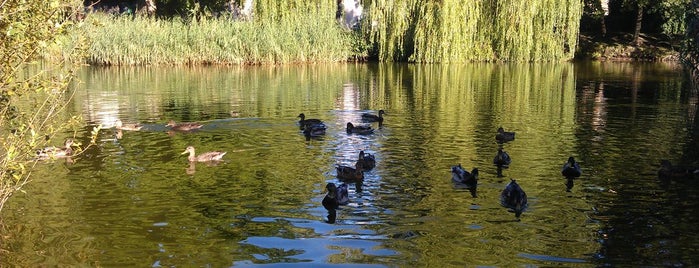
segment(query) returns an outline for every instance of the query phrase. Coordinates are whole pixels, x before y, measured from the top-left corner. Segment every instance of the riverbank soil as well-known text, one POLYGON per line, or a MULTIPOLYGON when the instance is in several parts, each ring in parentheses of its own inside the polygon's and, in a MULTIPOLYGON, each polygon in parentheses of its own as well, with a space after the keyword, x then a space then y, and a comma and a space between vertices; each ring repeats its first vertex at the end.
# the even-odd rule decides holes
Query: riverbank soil
POLYGON ((673 38, 663 35, 655 35, 641 34, 639 45, 633 44, 633 34, 628 33, 610 34, 604 38, 596 37, 581 32, 579 39, 578 46, 578 50, 576 54, 576 59, 585 60, 614 61, 678 61, 680 57, 681 38, 673 38))

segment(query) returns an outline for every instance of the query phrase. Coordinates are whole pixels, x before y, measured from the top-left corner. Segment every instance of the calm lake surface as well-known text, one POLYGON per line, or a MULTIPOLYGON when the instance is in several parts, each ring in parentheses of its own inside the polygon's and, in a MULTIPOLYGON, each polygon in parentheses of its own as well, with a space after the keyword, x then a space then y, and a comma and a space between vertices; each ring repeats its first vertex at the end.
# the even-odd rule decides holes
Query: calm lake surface
POLYGON ((387 65, 357 64, 244 67, 84 68, 69 110, 84 117, 87 125, 54 141, 74 136, 86 145, 93 126, 104 125, 98 143, 73 159, 41 162, 30 184, 10 200, 2 214, 0 266, 212 267, 269 265, 306 267, 331 265, 411 267, 478 266, 552 266, 556 267, 633 266, 698 266, 699 183, 688 181, 660 182, 656 176, 661 158, 688 165, 699 165, 698 92, 681 67, 669 64, 595 63, 557 64, 387 65), (339 210, 336 224, 325 223, 326 211, 321 204, 327 182, 337 182, 335 165, 352 165, 361 149, 377 156, 377 167, 366 173, 362 187, 350 184, 350 203, 339 210), (529 207, 518 220, 499 204, 499 194, 512 177, 517 180, 529 197, 529 207), (499 126, 516 133, 516 140, 502 145, 514 161, 498 178, 492 162, 498 147, 493 135, 499 126), (346 122, 360 122, 360 113, 386 110, 385 121, 372 135, 347 135, 346 122), (468 169, 479 167, 478 198, 451 183, 450 167, 459 163, 468 169), (299 112, 324 121, 328 127, 325 137, 306 140, 297 126, 299 112), (182 153, 189 144, 199 151, 227 150, 223 163, 189 163, 182 153), (579 160, 583 173, 569 193, 559 169, 570 155, 579 160), (168 133, 165 124, 170 120, 204 122, 203 129, 189 133, 168 133), (112 128, 116 119, 145 124, 144 130, 118 132, 112 128))

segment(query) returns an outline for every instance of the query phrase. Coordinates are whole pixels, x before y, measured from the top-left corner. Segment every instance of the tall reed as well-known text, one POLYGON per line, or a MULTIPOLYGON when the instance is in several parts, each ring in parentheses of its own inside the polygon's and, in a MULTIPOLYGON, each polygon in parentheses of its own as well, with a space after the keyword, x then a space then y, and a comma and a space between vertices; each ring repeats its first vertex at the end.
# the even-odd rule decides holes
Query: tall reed
POLYGON ((197 20, 175 18, 167 20, 142 17, 111 16, 97 13, 89 15, 82 34, 86 35, 90 43, 86 62, 90 64, 107 65, 218 64, 267 64, 309 62, 336 62, 364 56, 352 48, 359 36, 341 28, 334 20, 334 10, 311 7, 295 10, 293 15, 275 11, 276 16, 266 16, 260 15, 249 21, 236 21, 225 18, 201 17, 197 20))

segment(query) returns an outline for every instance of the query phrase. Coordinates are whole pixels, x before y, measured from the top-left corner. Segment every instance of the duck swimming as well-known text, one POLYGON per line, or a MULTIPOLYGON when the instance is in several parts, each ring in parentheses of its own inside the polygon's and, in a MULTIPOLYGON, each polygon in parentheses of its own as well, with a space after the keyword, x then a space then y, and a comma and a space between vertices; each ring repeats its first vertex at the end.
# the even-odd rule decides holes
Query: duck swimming
POLYGON ((561 170, 561 174, 567 179, 571 179, 576 178, 581 176, 581 170, 579 164, 575 161, 574 157, 571 156, 563 166, 561 170))
POLYGON ((187 159, 191 162, 204 162, 221 161, 223 156, 227 153, 225 152, 216 151, 208 152, 199 155, 195 155, 195 150, 193 146, 188 146, 182 154, 190 153, 189 154, 187 159))
POLYGON ((73 139, 67 139, 64 144, 64 147, 60 148, 61 147, 52 147, 54 146, 44 148, 37 151, 37 157, 41 160, 52 158, 65 158, 70 157, 73 153, 72 147, 71 147, 74 143, 73 139))
POLYGON ((125 124, 119 119, 118 118, 115 122, 115 129, 119 130, 136 131, 140 130, 144 127, 142 125, 137 123, 131 124, 125 124))
POLYGON ((373 155, 369 153, 365 153, 364 151, 360 151, 358 159, 355 166, 362 167, 360 168, 364 171, 368 171, 373 169, 376 165, 376 161, 374 155, 373 155))
POLYGON ((190 131, 202 128, 203 126, 202 124, 194 122, 190 122, 176 123, 175 121, 171 120, 170 120, 166 126, 171 128, 171 130, 176 131, 190 131))
POLYGON ((511 159, 508 153, 503 150, 502 148, 498 148, 498 153, 497 151, 495 158, 494 156, 493 162, 497 169, 497 177, 502 177, 502 170, 508 168, 510 163, 511 163, 511 159))
POLYGON ((308 126, 316 125, 319 124, 323 124, 323 122, 321 120, 317 119, 306 119, 304 113, 300 113, 297 117, 300 118, 299 122, 299 126, 301 130, 303 130, 308 126))
POLYGON ((323 207, 328 211, 327 222, 330 223, 335 223, 336 219, 336 211, 340 204, 338 200, 338 195, 337 186, 333 183, 329 183, 326 185, 327 195, 323 198, 322 203, 323 207))
POLYGON ((505 132, 503 128, 501 127, 498 128, 495 138, 499 143, 503 143, 511 141, 515 139, 515 132, 505 132))
POLYGON ((464 169, 459 163, 458 165, 451 168, 452 177, 452 181, 458 185, 462 185, 466 188, 470 190, 472 196, 477 197, 476 193, 476 189, 478 184, 478 175, 479 173, 478 168, 473 168, 470 173, 464 169))
POLYGON ((661 166, 658 172, 658 178, 663 180, 676 179, 684 179, 699 178, 699 169, 679 166, 674 166, 669 160, 665 159, 660 162, 661 166))
POLYGON ((350 122, 348 122, 347 125, 346 130, 348 134, 354 133, 355 134, 360 134, 364 135, 369 134, 371 134, 375 131, 370 127, 372 126, 364 126, 358 125, 356 126, 350 122))
POLYGON ((384 110, 379 110, 377 115, 369 113, 364 113, 361 115, 363 123, 364 122, 383 122, 384 119, 383 116, 385 114, 384 110))
POLYGON ((308 139, 312 137, 318 137, 322 136, 326 134, 326 130, 327 128, 324 123, 317 123, 319 124, 307 125, 304 127, 303 132, 304 136, 308 139))
POLYGON ((499 148, 493 160, 493 163, 497 166, 503 168, 507 168, 511 162, 511 158, 507 152, 506 152, 501 148, 499 148))
POLYGON ((354 168, 347 166, 339 165, 336 167, 337 173, 337 178, 342 180, 357 181, 362 181, 364 177, 362 168, 358 166, 354 168))
POLYGON ((502 192, 500 198, 500 202, 503 207, 508 208, 508 211, 514 212, 518 220, 522 213, 527 207, 527 198, 526 194, 513 178, 511 182, 507 184, 505 188, 502 192))

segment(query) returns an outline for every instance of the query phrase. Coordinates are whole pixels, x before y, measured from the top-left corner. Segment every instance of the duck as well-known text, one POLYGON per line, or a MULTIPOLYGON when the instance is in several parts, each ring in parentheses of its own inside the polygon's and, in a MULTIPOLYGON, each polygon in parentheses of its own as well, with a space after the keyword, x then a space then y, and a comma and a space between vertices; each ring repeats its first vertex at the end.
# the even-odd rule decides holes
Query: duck
POLYGON ((503 143, 511 141, 515 139, 515 132, 507 132, 501 127, 498 128, 495 138, 499 143, 503 143))
POLYGON ((500 202, 502 206, 506 208, 510 211, 515 213, 515 216, 518 220, 523 211, 528 207, 527 200, 527 195, 517 183, 515 179, 511 179, 511 181, 507 184, 505 188, 502 192, 500 198, 500 202))
POLYGON ((352 133, 356 134, 360 134, 364 135, 368 134, 372 134, 374 131, 371 126, 366 126, 358 125, 356 126, 350 122, 348 122, 347 125, 346 130, 348 134, 352 134, 352 133))
POLYGON ((349 198, 348 193, 349 185, 345 183, 340 184, 342 185, 337 186, 336 193, 336 197, 339 205, 345 205, 349 203, 349 198))
POLYGON ((575 161, 574 157, 571 156, 563 166, 561 170, 561 174, 567 179, 573 179, 581 176, 581 170, 579 164, 575 161))
POLYGON ((74 143, 73 139, 67 139, 64 144, 64 147, 61 148, 52 146, 37 150, 37 157, 41 160, 52 158, 66 158, 72 156, 73 152, 72 146, 74 143))
POLYGON ((496 166, 497 176, 498 178, 503 177, 503 175, 502 170, 508 168, 510 163, 511 163, 511 159, 508 153, 503 150, 502 147, 500 147, 493 160, 494 165, 496 166))
POLYGON ((195 149, 193 146, 189 146, 180 154, 184 154, 189 153, 188 158, 189 162, 204 162, 221 161, 223 156, 228 152, 223 152, 217 151, 207 152, 199 155, 195 155, 195 149))
POLYGON ((501 148, 499 148, 493 160, 493 163, 498 167, 503 168, 507 168, 511 162, 511 158, 508 153, 501 148))
POLYGON ((336 211, 339 207, 340 204, 338 200, 337 191, 337 186, 333 183, 328 183, 325 188, 326 188, 327 192, 326 196, 323 198, 322 203, 323 207, 328 211, 327 222, 330 223, 335 223, 336 219, 336 211))
POLYGON ((362 181, 364 177, 362 167, 355 165, 355 169, 349 166, 338 165, 336 168, 337 172, 337 178, 342 179, 340 180, 358 181, 362 181))
POLYGON ((119 119, 118 118, 115 122, 115 129, 119 130, 136 131, 141 130, 143 127, 143 125, 137 123, 129 124, 125 124, 119 119))
POLYGON ((325 135, 327 127, 324 123, 317 123, 319 124, 306 125, 303 130, 303 134, 308 138, 313 137, 317 137, 325 135))
POLYGON ((376 163, 375 156, 369 153, 365 153, 363 150, 359 152, 359 156, 355 166, 360 166, 363 171, 368 171, 373 169, 376 165, 376 163))
POLYGON ((178 131, 190 131, 199 129, 203 127, 203 125, 199 123, 194 122, 190 122, 176 123, 175 121, 171 120, 170 120, 166 126, 171 128, 171 130, 178 131))
POLYGON ((383 122, 384 119, 383 116, 385 113, 385 111, 383 110, 379 110, 377 115, 370 113, 364 113, 361 115, 363 123, 364 122, 383 122))
POLYGON ((452 176, 452 181, 458 185, 464 186, 466 188, 470 190, 473 197, 477 197, 476 194, 476 190, 478 183, 478 175, 479 173, 478 168, 473 168, 470 173, 463 168, 460 163, 456 166, 452 166, 451 170, 452 176))
POLYGON ((665 159, 660 161, 661 166, 658 172, 658 178, 663 180, 676 179, 688 179, 695 178, 699 177, 699 169, 680 166, 674 166, 669 160, 665 159))
POLYGON ((299 122, 299 126, 301 130, 304 130, 306 126, 316 125, 319 124, 323 124, 323 122, 321 120, 317 119, 306 119, 304 113, 301 113, 296 117, 300 118, 299 122))

